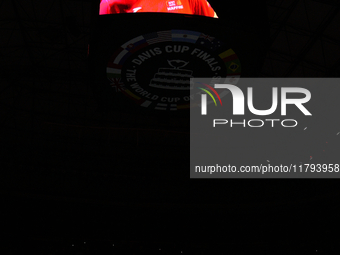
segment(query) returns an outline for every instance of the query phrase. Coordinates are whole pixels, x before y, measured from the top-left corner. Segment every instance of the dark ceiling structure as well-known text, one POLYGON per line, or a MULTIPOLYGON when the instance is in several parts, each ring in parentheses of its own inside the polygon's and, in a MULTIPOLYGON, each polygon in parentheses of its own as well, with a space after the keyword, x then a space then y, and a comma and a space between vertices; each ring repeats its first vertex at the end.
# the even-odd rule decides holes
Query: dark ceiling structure
POLYGON ((339 17, 339 5, 338 1, 268 1, 267 6, 270 23, 272 45, 269 50, 266 63, 263 68, 262 75, 265 77, 338 77, 339 73, 339 35, 338 31, 339 17))
MULTIPOLYGON (((247 244, 261 251, 272 245, 297 244, 311 247, 307 237, 301 242, 287 239, 277 240, 273 238, 260 241, 265 234, 256 229, 260 226, 268 230, 274 225, 277 230, 289 231, 288 225, 276 219, 288 217, 294 225, 300 222, 301 228, 291 235, 296 237, 308 230, 315 234, 311 221, 317 221, 320 226, 317 230, 329 234, 336 228, 331 219, 339 212, 337 202, 340 196, 335 180, 324 182, 300 180, 290 181, 215 180, 208 184, 203 180, 195 181, 189 180, 189 173, 173 169, 173 162, 184 164, 189 143, 185 143, 188 133, 178 131, 176 122, 164 123, 127 113, 108 113, 99 108, 91 91, 88 76, 88 48, 94 16, 92 11, 97 1, 83 0, 1 0, 0 5, 0 66, 0 113, 2 186, 1 193, 8 214, 15 220, 7 222, 9 229, 8 236, 44 243, 61 239, 63 244, 68 245, 85 240, 97 240, 111 244, 112 240, 145 242, 170 243, 200 243, 197 239, 200 234, 209 232, 211 225, 229 226, 229 232, 219 228, 216 233, 224 243, 221 232, 228 236, 228 243, 233 247, 243 246, 238 236, 257 237, 247 244), (324 209, 329 212, 330 218, 316 219, 311 214, 302 219, 284 213, 295 207, 297 215, 311 210, 324 216, 324 209), (143 236, 144 228, 153 231, 154 239, 143 236), (211 220, 197 226, 204 214, 211 220), (240 227, 242 223, 252 230, 245 234, 240 227), (130 128, 147 122, 150 128, 130 128), (188 224, 179 230, 179 222, 184 219, 188 224), (258 216, 262 224, 253 221, 258 216), (174 158, 173 150, 178 152, 174 158)), ((262 3, 267 12, 270 30, 270 45, 259 77, 339 77, 340 65, 339 0, 276 0, 262 3)), ((213 6, 220 4, 211 0, 213 6)))

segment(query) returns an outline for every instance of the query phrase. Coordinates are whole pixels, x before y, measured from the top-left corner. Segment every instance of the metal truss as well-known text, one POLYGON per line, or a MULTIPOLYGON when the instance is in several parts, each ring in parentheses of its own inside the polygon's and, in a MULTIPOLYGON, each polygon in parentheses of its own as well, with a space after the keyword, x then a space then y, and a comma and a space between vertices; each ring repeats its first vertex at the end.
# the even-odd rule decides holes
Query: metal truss
POLYGON ((340 5, 338 1, 290 0, 292 1, 268 1, 267 5, 271 29, 271 37, 272 45, 268 52, 265 64, 262 70, 261 76, 268 77, 339 77, 340 45, 339 33, 336 32, 340 17, 339 12, 340 5))

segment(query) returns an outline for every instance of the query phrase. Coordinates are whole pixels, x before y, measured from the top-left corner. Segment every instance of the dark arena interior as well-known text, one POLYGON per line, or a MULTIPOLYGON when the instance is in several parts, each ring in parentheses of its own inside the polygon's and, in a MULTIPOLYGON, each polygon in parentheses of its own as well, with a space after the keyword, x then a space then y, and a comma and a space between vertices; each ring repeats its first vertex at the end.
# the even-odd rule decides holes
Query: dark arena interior
MULTIPOLYGON (((119 92, 120 87, 115 86, 118 63, 106 69, 110 57, 124 58, 121 52, 115 53, 121 45, 138 36, 171 29, 197 31, 204 33, 202 40, 213 41, 215 37, 233 44, 242 64, 242 77, 339 77, 340 67, 339 0, 283 0, 253 1, 209 0, 210 4, 217 14, 219 19, 186 14, 146 13, 99 15, 99 0, 1 0, 0 5, 1 56, 0 81, 0 148, 2 223, 1 254, 78 255, 101 254, 203 254, 339 254, 340 185, 338 179, 247 179, 192 179, 189 175, 190 141, 188 112, 146 110, 135 102, 119 92), (106 71, 110 68, 111 72, 109 87, 106 71)), ((147 71, 155 67, 158 76, 150 76, 157 87, 163 72, 175 69, 183 75, 192 75, 183 67, 186 63, 177 60, 157 65, 157 61, 145 67, 141 79, 149 79, 147 71)), ((316 133, 311 139, 311 150, 307 152, 307 160, 311 160, 309 153, 319 149, 338 155, 339 162, 327 162, 327 156, 319 156, 327 163, 340 163, 339 135, 330 140, 327 148, 322 148, 326 133, 316 133)), ((154 107, 173 107, 174 101, 161 101, 154 107)), ((142 54, 146 58, 158 54, 156 48, 142 54)), ((235 61, 229 67, 234 72, 240 65, 235 61)), ((174 3, 181 7, 181 1, 167 1, 168 6, 174 3)), ((158 39, 164 41, 168 35, 158 34, 158 39)), ((144 59, 140 57, 134 64, 139 65, 144 59)), ((340 126, 332 127, 340 132, 340 126)), ((259 142, 257 147, 265 146, 259 142)), ((290 153, 284 150, 283 155, 290 153)))

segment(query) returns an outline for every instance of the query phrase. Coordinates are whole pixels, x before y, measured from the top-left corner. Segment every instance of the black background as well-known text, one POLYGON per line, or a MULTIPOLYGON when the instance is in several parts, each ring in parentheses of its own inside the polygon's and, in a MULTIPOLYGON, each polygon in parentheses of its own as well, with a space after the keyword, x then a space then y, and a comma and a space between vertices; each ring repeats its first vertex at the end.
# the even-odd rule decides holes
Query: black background
MULTIPOLYGON (((141 135, 138 147, 131 136, 111 141, 98 139, 100 132, 95 137, 83 127, 80 139, 64 136, 61 129, 48 139, 48 146, 42 146, 38 128, 33 139, 26 141, 25 131, 18 128, 20 135, 14 144, 9 137, 3 137, 1 160, 3 168, 1 182, 2 214, 2 221, 6 244, 14 255, 33 250, 41 254, 106 254, 160 253, 157 247, 164 246, 169 254, 181 252, 211 254, 217 253, 244 254, 254 253, 269 254, 310 254, 315 253, 336 254, 338 241, 339 193, 338 180, 307 180, 303 179, 287 180, 274 179, 268 180, 190 180, 189 175, 189 147, 188 134, 157 131, 148 131, 146 136, 141 135)), ((265 36, 268 31, 265 3, 240 1, 221 2, 210 0, 211 4, 216 10, 220 18, 220 25, 236 30, 265 36)), ((158 130, 183 131, 182 121, 178 126, 175 119, 170 122, 151 119, 125 125, 116 124, 114 117, 102 121, 98 116, 109 115, 113 112, 100 90, 91 92, 98 103, 96 125, 135 128, 153 127, 158 130)), ((125 119, 140 113, 126 112, 125 119)), ((125 28, 120 23, 116 28, 121 32, 125 28)), ((53 116, 48 116, 49 120, 59 121, 53 116)), ((77 132, 75 128, 69 128, 67 132, 77 132)), ((163 27, 159 22, 155 27, 163 27)))

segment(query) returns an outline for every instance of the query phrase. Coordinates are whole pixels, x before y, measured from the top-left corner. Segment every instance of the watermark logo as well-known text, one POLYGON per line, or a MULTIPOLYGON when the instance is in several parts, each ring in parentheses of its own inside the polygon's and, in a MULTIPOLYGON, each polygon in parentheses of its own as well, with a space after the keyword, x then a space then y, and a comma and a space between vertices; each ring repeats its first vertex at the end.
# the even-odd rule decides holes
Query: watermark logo
MULTIPOLYGON (((201 106, 201 116, 206 116, 208 111, 208 105, 218 104, 216 98, 217 97, 224 109, 214 110, 211 108, 212 112, 210 113, 211 117, 217 117, 217 114, 232 114, 232 116, 239 116, 252 114, 258 116, 268 116, 274 114, 276 115, 287 116, 287 107, 289 107, 289 115, 292 116, 296 114, 296 110, 306 116, 312 116, 311 112, 303 105, 311 100, 311 94, 309 90, 301 87, 266 87, 254 84, 254 87, 246 87, 247 94, 243 92, 240 87, 242 84, 237 86, 233 84, 222 84, 207 82, 211 85, 201 82, 195 81, 196 84, 202 84, 202 86, 195 87, 206 93, 201 93, 201 103, 197 105, 201 106), (232 104, 222 104, 221 98, 227 94, 231 94, 232 104), (262 93, 260 97, 254 97, 253 89, 255 92, 257 89, 262 92, 266 91, 271 90, 271 94, 267 94, 266 96, 262 93), (261 106, 261 102, 270 102, 271 104, 259 109, 258 102, 261 106), (207 95, 212 99, 208 101, 207 95), (257 107, 254 106, 254 100, 257 105, 257 107), (216 92, 220 89, 224 89, 222 91, 216 92), (278 113, 278 107, 281 111, 278 113), (294 97, 290 95, 294 93, 294 97)), ((235 119, 213 118, 213 127, 220 125, 230 124, 230 127, 238 126, 249 127, 262 127, 269 121, 274 128, 274 123, 280 121, 283 127, 295 127, 298 125, 298 121, 294 119, 286 119, 282 120, 277 118, 265 119, 235 119)))
MULTIPOLYGON (((292 104, 296 106, 304 115, 313 115, 302 105, 308 102, 311 98, 311 93, 307 89, 294 87, 295 88, 287 87, 281 87, 281 115, 286 115, 286 109, 288 104, 292 104), (287 98, 287 93, 300 93, 305 95, 305 98, 291 99, 287 98)), ((227 84, 215 84, 214 87, 218 89, 218 88, 222 88, 227 89, 231 92, 233 100, 233 115, 245 115, 244 104, 245 98, 243 93, 241 89, 235 85, 227 84)), ((272 105, 270 109, 265 110, 261 110, 255 109, 253 102, 253 88, 248 86, 247 90, 248 92, 247 103, 249 111, 254 114, 260 116, 269 115, 275 112, 277 108, 278 104, 278 88, 273 86, 272 91, 272 105)), ((201 115, 207 115, 207 104, 206 95, 202 94, 201 97, 201 115)), ((213 90, 220 100, 222 106, 221 100, 219 97, 215 89, 208 85, 205 85, 213 90)), ((216 102, 215 100, 209 91, 202 89, 210 95, 213 99, 216 106, 216 102)))
MULTIPOLYGON (((201 111, 202 115, 206 115, 207 113, 207 95, 205 94, 201 94, 202 104, 201 111)), ((216 90, 208 84, 198 82, 201 84, 205 86, 213 92, 217 97, 218 98, 221 105, 222 107, 222 102, 220 97, 216 90)), ((216 107, 217 105, 216 101, 214 97, 211 93, 211 92, 206 89, 199 87, 197 88, 200 89, 208 94, 213 100, 215 104, 216 107)))

